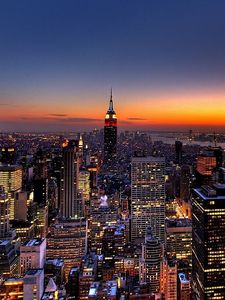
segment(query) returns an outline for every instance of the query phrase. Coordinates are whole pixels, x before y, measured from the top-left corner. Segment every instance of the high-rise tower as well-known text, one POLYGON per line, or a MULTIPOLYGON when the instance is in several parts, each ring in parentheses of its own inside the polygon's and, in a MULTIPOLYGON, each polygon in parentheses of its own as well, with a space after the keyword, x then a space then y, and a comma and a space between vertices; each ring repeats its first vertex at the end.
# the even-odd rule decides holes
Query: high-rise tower
POLYGON ((212 187, 210 187, 205 185, 199 188, 195 188, 193 191, 192 214, 193 217, 192 222, 192 234, 193 238, 192 247, 192 284, 193 300, 225 299, 225 291, 224 287, 225 277, 225 223, 224 219, 225 213, 225 188, 224 184, 216 184, 212 187))
POLYGON ((132 226, 131 229, 131 239, 134 240, 137 238, 144 238, 145 236, 147 227, 151 227, 154 236, 164 242, 165 234, 165 157, 158 157, 148 156, 146 157, 133 157, 131 165, 131 221, 132 226))
POLYGON ((110 98, 109 107, 105 117, 104 134, 104 159, 105 163, 111 164, 111 163, 115 157, 116 153, 117 139, 117 117, 115 112, 113 108, 112 92, 112 88, 111 90, 111 94, 110 98))
POLYGON ((78 146, 78 141, 71 140, 67 141, 63 144, 63 163, 61 173, 61 212, 62 216, 68 218, 73 218, 76 214, 78 217, 77 196, 77 187, 78 167, 76 153, 78 146))

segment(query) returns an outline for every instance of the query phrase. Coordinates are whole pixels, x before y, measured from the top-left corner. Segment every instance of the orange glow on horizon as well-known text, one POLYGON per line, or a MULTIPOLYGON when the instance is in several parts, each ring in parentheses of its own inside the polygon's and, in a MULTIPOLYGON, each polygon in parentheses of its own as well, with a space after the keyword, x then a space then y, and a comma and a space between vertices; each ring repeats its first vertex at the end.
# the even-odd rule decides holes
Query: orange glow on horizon
MULTIPOLYGON (((122 127, 160 125, 164 126, 173 125, 198 125, 205 126, 209 125, 216 126, 225 126, 225 92, 216 94, 210 93, 207 96, 206 93, 198 93, 187 96, 176 94, 169 97, 164 95, 151 97, 144 96, 136 98, 136 95, 124 97, 124 101, 119 101, 115 96, 114 103, 115 111, 118 118, 118 125, 122 127)), ((36 99, 31 100, 35 105, 30 105, 25 102, 17 106, 9 105, 1 106, 1 118, 2 122, 22 122, 27 123, 31 122, 49 124, 80 124, 98 126, 104 126, 104 122, 105 114, 107 110, 108 100, 101 99, 101 102, 95 96, 92 105, 88 105, 82 100, 71 101, 71 99, 54 103, 51 101, 40 102, 36 99)))

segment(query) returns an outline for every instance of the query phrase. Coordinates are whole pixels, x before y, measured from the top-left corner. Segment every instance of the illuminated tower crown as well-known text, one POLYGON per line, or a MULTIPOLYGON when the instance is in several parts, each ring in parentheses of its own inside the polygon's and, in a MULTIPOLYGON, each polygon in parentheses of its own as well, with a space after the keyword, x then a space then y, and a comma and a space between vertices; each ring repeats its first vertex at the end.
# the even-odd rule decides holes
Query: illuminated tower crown
POLYGON ((109 107, 105 117, 105 126, 117 126, 117 117, 115 112, 113 108, 112 92, 112 88, 111 90, 111 94, 109 103, 109 107))

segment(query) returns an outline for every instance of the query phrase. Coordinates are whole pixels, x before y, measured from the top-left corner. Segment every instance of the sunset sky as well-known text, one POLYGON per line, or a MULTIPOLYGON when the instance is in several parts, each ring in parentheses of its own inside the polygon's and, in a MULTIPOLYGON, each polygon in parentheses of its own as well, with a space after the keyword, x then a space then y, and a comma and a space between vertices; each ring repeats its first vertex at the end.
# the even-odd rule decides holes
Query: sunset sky
POLYGON ((119 121, 118 123, 121 129, 135 128, 168 130, 172 129, 203 128, 210 130, 225 128, 225 1, 201 0, 78 0, 40 0, 36 1, 24 0, 7 0, 0 3, 0 131, 13 130, 25 131, 60 130, 86 130, 102 126, 109 99, 111 86, 113 90, 114 105, 119 121))

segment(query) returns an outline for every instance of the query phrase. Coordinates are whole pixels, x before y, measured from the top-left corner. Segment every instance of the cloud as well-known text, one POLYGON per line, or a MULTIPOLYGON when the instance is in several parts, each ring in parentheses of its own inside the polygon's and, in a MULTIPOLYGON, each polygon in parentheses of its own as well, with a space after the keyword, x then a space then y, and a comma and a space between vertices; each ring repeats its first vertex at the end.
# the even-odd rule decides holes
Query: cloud
POLYGON ((127 118, 127 120, 136 121, 141 121, 146 120, 148 119, 135 117, 129 117, 131 118, 127 118))
POLYGON ((102 121, 102 119, 88 118, 79 118, 73 117, 75 118, 63 118, 58 120, 66 122, 78 123, 93 122, 97 122, 102 121))
POLYGON ((68 115, 66 114, 48 114, 48 116, 59 117, 65 117, 68 115))

